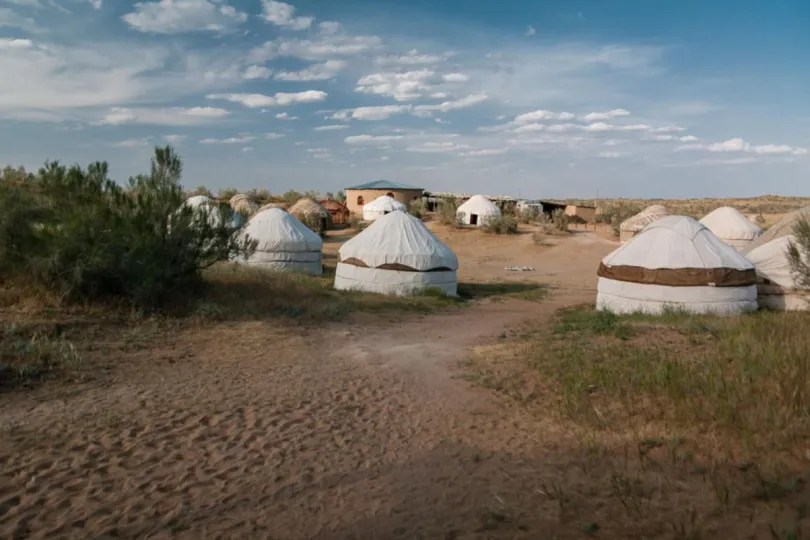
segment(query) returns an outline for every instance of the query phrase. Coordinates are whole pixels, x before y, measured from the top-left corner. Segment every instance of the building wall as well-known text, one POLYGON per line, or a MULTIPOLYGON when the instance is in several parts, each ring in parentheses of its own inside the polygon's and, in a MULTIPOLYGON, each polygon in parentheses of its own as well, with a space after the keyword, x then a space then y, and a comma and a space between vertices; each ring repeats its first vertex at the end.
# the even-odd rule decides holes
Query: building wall
POLYGON ((351 213, 357 215, 362 215, 363 205, 381 196, 387 195, 391 195, 397 200, 407 205, 414 200, 422 197, 423 191, 418 189, 410 190, 392 190, 382 189, 356 190, 348 189, 345 191, 346 197, 346 205, 351 213), (362 202, 358 202, 358 198, 362 198, 362 202))
POLYGON ((593 223, 595 218, 596 209, 592 207, 588 207, 575 205, 567 205, 565 211, 566 214, 570 216, 577 216, 581 218, 585 221, 589 223, 593 223))

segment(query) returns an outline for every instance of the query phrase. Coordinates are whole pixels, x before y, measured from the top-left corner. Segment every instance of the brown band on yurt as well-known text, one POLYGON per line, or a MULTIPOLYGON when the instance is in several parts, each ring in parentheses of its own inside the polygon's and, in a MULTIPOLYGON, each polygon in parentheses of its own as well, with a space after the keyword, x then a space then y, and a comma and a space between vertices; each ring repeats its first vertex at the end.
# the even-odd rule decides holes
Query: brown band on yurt
MULTIPOLYGON (((452 271, 452 268, 443 267, 439 267, 426 270, 418 270, 406 265, 404 265, 397 263, 387 263, 373 268, 378 269, 411 272, 435 272, 452 271)), ((356 258, 350 258, 339 261, 344 264, 366 268, 370 268, 366 263, 356 258)))
POLYGON ((755 285, 757 281, 756 273, 754 269, 741 270, 725 268, 705 268, 651 269, 628 265, 606 266, 601 262, 597 274, 597 275, 604 278, 633 283, 680 287, 712 286, 721 287, 737 287, 755 285))

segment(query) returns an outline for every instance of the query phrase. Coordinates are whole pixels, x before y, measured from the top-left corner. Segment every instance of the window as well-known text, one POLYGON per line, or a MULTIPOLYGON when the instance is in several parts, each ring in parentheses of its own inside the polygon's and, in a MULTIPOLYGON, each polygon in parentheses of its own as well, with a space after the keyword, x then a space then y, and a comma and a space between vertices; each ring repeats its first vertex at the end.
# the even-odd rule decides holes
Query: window
POLYGON ((364 200, 363 196, 358 196, 357 199, 357 205, 362 205, 364 204, 364 200))

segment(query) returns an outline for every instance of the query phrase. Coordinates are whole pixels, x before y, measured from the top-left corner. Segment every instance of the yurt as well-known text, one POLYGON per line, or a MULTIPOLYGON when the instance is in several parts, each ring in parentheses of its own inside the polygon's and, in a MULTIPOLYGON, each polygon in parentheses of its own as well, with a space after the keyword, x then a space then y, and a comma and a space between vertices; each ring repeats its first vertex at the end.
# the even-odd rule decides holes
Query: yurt
POLYGON ((296 216, 301 221, 309 224, 316 220, 320 230, 325 231, 331 226, 331 217, 328 211, 314 200, 310 198, 302 198, 289 208, 288 212, 296 216))
POLYGON ((257 241, 257 248, 251 256, 245 259, 238 259, 234 262, 280 271, 298 272, 316 275, 322 274, 322 239, 293 215, 281 209, 273 208, 258 212, 252 217, 240 234, 257 241))
POLYGON ((229 200, 229 204, 235 212, 251 215, 258 211, 258 205, 251 201, 247 195, 243 194, 237 194, 229 200))
POLYGON ((650 224, 639 234, 603 259, 598 270, 597 309, 619 313, 645 312, 651 314, 659 314, 669 307, 696 313, 734 314, 757 309, 756 274, 753 265, 733 248, 722 241, 707 228, 692 218, 684 216, 666 216, 650 224))
POLYGON ((501 215, 500 209, 488 199, 482 195, 475 195, 458 207, 457 211, 457 215, 463 224, 482 226, 492 217, 501 215))
POLYGON ((428 229, 422 221, 404 212, 395 211, 378 218, 359 234, 340 247, 334 287, 339 290, 359 290, 389 295, 410 296, 426 289, 437 289, 449 296, 457 296, 457 278, 458 260, 454 252, 428 229))
POLYGON ((640 212, 624 221, 620 225, 620 239, 621 243, 625 243, 642 231, 649 224, 669 215, 668 209, 661 205, 651 205, 640 212))
POLYGON ((750 243, 762 234, 762 229, 748 219, 736 209, 728 206, 724 206, 716 209, 701 219, 700 222, 722 240, 739 251, 743 251, 750 243))
POLYGON ((221 222, 221 216, 218 203, 209 197, 202 195, 197 195, 189 198, 183 203, 182 207, 189 207, 193 209, 194 219, 206 219, 212 227, 216 227, 221 222))
POLYGON ((796 242, 792 228, 799 219, 810 219, 810 206, 787 215, 751 244, 744 253, 748 259, 755 267, 758 279, 758 302, 761 307, 779 310, 810 310, 810 291, 800 289, 793 278, 788 253, 789 244, 796 242))
POLYGON ((287 211, 287 207, 282 203, 278 203, 272 202, 264 205, 259 208, 258 212, 265 210, 274 208, 279 209, 286 211, 287 211))
POLYGON ((373 221, 386 214, 396 211, 407 211, 406 205, 387 195, 383 195, 364 205, 363 208, 363 221, 373 221))

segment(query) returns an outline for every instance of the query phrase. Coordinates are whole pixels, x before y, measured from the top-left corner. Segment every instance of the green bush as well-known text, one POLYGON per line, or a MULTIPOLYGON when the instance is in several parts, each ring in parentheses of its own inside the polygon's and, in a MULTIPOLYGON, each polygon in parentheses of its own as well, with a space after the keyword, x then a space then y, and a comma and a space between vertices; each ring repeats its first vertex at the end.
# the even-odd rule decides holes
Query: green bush
POLYGON ((426 212, 426 205, 424 200, 422 198, 411 201, 408 207, 408 213, 417 218, 421 220, 426 212))
POLYGON ((170 147, 156 148, 149 174, 131 178, 125 187, 108 179, 108 165, 104 162, 91 163, 86 170, 77 165, 67 168, 57 162, 48 162, 37 174, 23 181, 0 183, 0 279, 32 281, 68 299, 82 300, 103 299, 123 299, 143 308, 155 308, 178 295, 189 294, 200 282, 200 271, 219 261, 250 254, 255 248, 255 242, 238 234, 244 219, 237 220, 227 203, 196 209, 184 206, 185 195, 180 182, 182 162, 170 147))
POLYGON ((540 217, 541 213, 537 207, 531 206, 524 208, 518 212, 518 218, 520 223, 527 224, 537 221, 540 217))
POLYGON ((438 211, 439 219, 442 224, 455 227, 461 227, 462 223, 462 220, 457 211, 460 204, 458 200, 454 199, 446 199, 439 203, 438 211))
POLYGON ((487 219, 484 224, 483 227, 485 231, 494 234, 516 234, 518 231, 518 221, 511 215, 504 214, 499 216, 492 216, 487 219))

